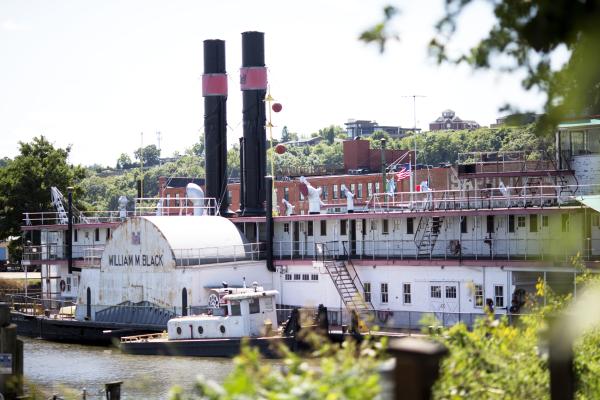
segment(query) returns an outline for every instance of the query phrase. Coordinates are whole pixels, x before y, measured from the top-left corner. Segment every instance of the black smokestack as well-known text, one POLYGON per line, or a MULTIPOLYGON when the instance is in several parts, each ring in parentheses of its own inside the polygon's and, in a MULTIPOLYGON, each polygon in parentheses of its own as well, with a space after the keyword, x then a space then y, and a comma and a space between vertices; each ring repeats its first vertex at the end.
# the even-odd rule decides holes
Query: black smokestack
POLYGON ((206 177, 205 190, 205 196, 209 198, 215 198, 219 207, 220 215, 228 215, 228 208, 227 183, 226 179, 227 173, 227 147, 226 116, 227 86, 227 78, 225 64, 225 42, 221 40, 204 40, 204 72, 202 82, 205 110, 204 120, 205 140, 205 173, 206 177))
POLYGON ((265 215, 264 205, 265 199, 266 151, 266 131, 265 98, 267 86, 267 76, 264 57, 264 32, 243 32, 242 37, 242 67, 240 73, 240 82, 243 95, 243 135, 244 139, 243 146, 243 160, 240 160, 244 176, 243 183, 242 215, 265 215))
POLYGON ((273 194, 273 177, 268 176, 265 177, 266 199, 266 261, 267 269, 272 272, 277 271, 274 265, 273 254, 273 237, 274 233, 273 222, 273 200, 272 202, 273 194))

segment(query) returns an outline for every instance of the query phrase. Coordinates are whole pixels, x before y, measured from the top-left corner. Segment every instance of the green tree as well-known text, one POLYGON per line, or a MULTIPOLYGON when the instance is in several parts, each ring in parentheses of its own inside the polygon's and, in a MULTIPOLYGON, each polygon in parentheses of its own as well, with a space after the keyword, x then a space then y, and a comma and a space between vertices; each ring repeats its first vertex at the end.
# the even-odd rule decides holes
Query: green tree
POLYGON ((119 157, 116 164, 116 168, 119 169, 124 169, 129 168, 133 165, 131 159, 128 154, 124 153, 122 153, 119 157))
POLYGON ((281 135, 281 142, 287 142, 291 140, 290 138, 290 134, 286 125, 282 128, 281 135))
POLYGON ((139 161, 143 161, 144 166, 152 166, 160 164, 160 156, 161 150, 156 147, 157 146, 153 144, 143 147, 145 148, 138 148, 134 153, 135 158, 139 161))
POLYGON ((392 142, 392 137, 386 132, 382 130, 377 130, 367 138, 371 143, 370 142, 370 147, 373 149, 380 149, 381 147, 381 139, 385 139, 386 141, 386 148, 391 148, 390 146, 392 142))
POLYGON ((66 193, 69 186, 75 186, 75 202, 81 194, 81 189, 76 185, 85 177, 85 171, 82 167, 70 165, 68 161, 70 147, 63 149, 54 147, 44 136, 34 138, 30 143, 19 142, 20 154, 0 170, 0 237, 19 236, 24 213, 34 211, 52 211, 50 188, 56 186, 61 192, 66 193))

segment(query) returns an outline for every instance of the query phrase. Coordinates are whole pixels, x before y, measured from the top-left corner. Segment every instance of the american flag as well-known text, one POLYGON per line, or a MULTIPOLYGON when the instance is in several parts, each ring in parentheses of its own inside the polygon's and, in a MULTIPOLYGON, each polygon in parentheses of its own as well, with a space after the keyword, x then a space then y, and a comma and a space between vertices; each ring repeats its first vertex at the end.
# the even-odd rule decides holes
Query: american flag
POLYGON ((410 177, 412 172, 405 167, 403 167, 400 171, 396 173, 396 177, 398 181, 400 181, 410 177))

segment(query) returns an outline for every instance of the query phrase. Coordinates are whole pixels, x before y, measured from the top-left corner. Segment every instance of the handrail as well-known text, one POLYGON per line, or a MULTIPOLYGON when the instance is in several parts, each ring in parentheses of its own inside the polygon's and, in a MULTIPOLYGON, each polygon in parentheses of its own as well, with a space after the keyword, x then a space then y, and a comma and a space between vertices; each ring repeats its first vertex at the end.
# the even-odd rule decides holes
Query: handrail
MULTIPOLYGON (((350 276, 355 284, 355 286, 357 286, 355 282, 358 281, 358 287, 362 289, 363 291, 362 299, 370 308, 371 310, 375 309, 371 301, 367 301, 364 297, 364 287, 362 282, 358 274, 349 254, 346 248, 345 242, 342 242, 343 251, 344 253, 344 257, 348 262, 351 266, 354 273, 354 277, 350 276)), ((350 271, 347 269, 349 273, 350 275, 350 271)))

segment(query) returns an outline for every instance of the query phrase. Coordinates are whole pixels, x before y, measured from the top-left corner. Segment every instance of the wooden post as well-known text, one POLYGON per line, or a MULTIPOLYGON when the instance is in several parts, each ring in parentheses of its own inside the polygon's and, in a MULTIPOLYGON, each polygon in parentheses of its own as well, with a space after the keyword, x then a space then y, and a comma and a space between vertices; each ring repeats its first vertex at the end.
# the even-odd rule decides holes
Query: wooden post
POLYGON ((10 323, 10 309, 7 303, 0 303, 0 393, 7 399, 15 399, 22 394, 23 356, 23 345, 22 341, 17 339, 17 325, 10 323))
POLYGON ((391 340, 388 350, 391 355, 395 357, 396 364, 394 374, 395 387, 394 392, 394 399, 399 400, 429 400, 431 397, 431 389, 438 377, 440 361, 448 352, 447 348, 441 344, 426 340, 409 337, 400 339, 391 340))
POLYGON ((120 400, 121 392, 121 386, 123 382, 121 381, 116 381, 114 382, 110 382, 105 384, 106 397, 107 400, 120 400))

